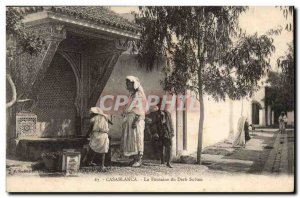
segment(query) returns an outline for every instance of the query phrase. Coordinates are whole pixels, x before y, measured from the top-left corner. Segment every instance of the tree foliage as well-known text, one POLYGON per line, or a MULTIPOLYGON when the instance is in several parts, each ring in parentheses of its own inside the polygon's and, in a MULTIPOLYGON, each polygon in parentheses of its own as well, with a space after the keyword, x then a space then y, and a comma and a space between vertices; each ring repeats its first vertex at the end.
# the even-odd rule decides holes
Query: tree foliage
POLYGON ((294 52, 294 48, 292 43, 291 43, 285 55, 278 58, 277 62, 278 66, 281 70, 281 73, 277 72, 270 72, 268 76, 268 81, 270 85, 267 92, 266 97, 266 103, 271 105, 274 110, 278 112, 285 111, 289 111, 294 110, 295 104, 295 77, 294 52))
MULTIPOLYGON (((280 10, 281 10, 283 15, 286 20, 288 20, 292 19, 293 22, 294 11, 294 7, 292 6, 279 6, 280 10)), ((294 29, 294 24, 292 23, 286 23, 284 29, 288 31, 293 31, 294 29)))
POLYGON ((32 55, 36 54, 42 50, 45 46, 45 41, 37 35, 30 33, 22 21, 24 19, 25 15, 36 10, 42 9, 42 7, 31 7, 27 8, 15 7, 8 7, 6 11, 6 33, 8 37, 13 36, 17 41, 19 47, 21 47, 22 51, 22 52, 26 52, 32 55))
POLYGON ((164 70, 166 73, 166 79, 162 82, 164 89, 172 93, 182 93, 187 89, 197 92, 199 91, 197 71, 201 68, 203 85, 202 89, 206 94, 211 96, 216 100, 225 99, 227 95, 232 99, 239 99, 243 97, 251 95, 257 85, 258 81, 269 67, 269 57, 275 48, 272 44, 273 40, 265 35, 247 35, 238 27, 238 16, 247 9, 244 7, 140 7, 141 13, 136 15, 136 21, 143 29, 141 39, 135 44, 138 51, 140 63, 146 65, 147 68, 151 70, 156 60, 163 56, 168 58, 169 63, 164 70), (203 59, 203 66, 200 65, 199 59, 203 59))
POLYGON ((195 92, 198 97, 200 105, 200 113, 198 137, 197 162, 201 163, 202 140, 204 117, 204 103, 203 98, 205 94, 210 96, 216 100, 224 100, 227 96, 232 99, 239 99, 242 97, 250 96, 257 87, 258 81, 270 67, 269 62, 269 58, 271 54, 275 49, 272 39, 265 35, 246 35, 240 28, 238 23, 240 14, 246 11, 246 7, 224 7, 219 6, 209 7, 169 7, 164 6, 160 7, 140 7, 140 13, 135 15, 136 23, 142 27, 141 39, 136 42, 133 49, 138 51, 139 60, 141 65, 145 65, 147 69, 151 70, 153 68, 155 61, 163 56, 167 58, 168 63, 163 70, 166 76, 162 83, 164 89, 172 94, 181 94, 188 90, 195 92))
POLYGON ((19 56, 23 53, 27 53, 30 55, 36 55, 44 49, 46 48, 46 44, 45 40, 37 35, 33 34, 27 29, 22 20, 23 20, 26 14, 44 9, 41 7, 7 7, 6 12, 6 39, 7 43, 6 48, 7 56, 6 73, 8 89, 8 96, 12 96, 10 100, 6 105, 7 108, 11 107, 17 102, 22 102, 27 101, 27 99, 23 100, 18 99, 20 95, 17 98, 17 90, 15 82, 21 79, 16 79, 17 74, 16 71, 22 73, 22 68, 15 68, 21 66, 16 64, 15 63, 15 57, 19 56))
POLYGON ((266 34, 272 36, 280 35, 283 31, 283 30, 289 32, 293 32, 294 30, 294 26, 293 22, 295 21, 293 20, 294 14, 294 7, 292 6, 280 6, 278 7, 282 13, 284 18, 286 21, 286 23, 273 28, 269 30, 266 34))

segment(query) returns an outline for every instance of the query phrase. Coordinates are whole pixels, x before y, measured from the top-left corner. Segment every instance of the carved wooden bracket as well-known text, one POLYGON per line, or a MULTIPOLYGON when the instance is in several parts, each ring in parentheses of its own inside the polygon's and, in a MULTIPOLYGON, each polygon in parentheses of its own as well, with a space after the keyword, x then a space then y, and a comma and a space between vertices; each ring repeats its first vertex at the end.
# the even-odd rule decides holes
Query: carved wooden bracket
POLYGON ((127 39, 123 38, 119 39, 115 39, 106 47, 105 51, 99 52, 98 53, 100 54, 93 54, 96 56, 103 56, 104 52, 107 54, 109 54, 109 58, 106 62, 101 65, 97 65, 97 67, 103 67, 105 71, 101 72, 101 73, 93 86, 91 90, 92 90, 90 95, 89 106, 95 106, 107 82, 110 77, 115 65, 117 62, 120 55, 130 47, 131 41, 127 39))
POLYGON ((92 90, 89 101, 89 105, 90 107, 95 106, 110 76, 118 59, 121 54, 122 53, 112 53, 108 61, 107 60, 105 65, 103 65, 101 66, 106 68, 105 69, 101 76, 99 76, 96 82, 96 83, 92 89, 92 90))
POLYGON ((122 39, 118 39, 114 40, 114 45, 115 49, 121 51, 125 51, 129 48, 131 43, 130 43, 131 41, 127 39, 123 38, 122 39))
POLYGON ((29 31, 30 31, 34 34, 39 36, 43 38, 47 41, 51 41, 55 40, 60 42, 61 41, 65 39, 66 39, 66 29, 64 25, 63 24, 55 23, 46 23, 38 25, 29 27, 29 31))
POLYGON ((67 38, 66 37, 66 32, 64 26, 60 24, 51 24, 47 23, 49 24, 43 24, 35 27, 31 27, 31 31, 35 34, 37 34, 46 40, 47 48, 47 49, 41 52, 40 53, 37 57, 28 57, 32 59, 32 58, 36 59, 34 62, 37 73, 32 81, 32 85, 31 90, 35 90, 40 83, 43 79, 46 72, 56 52, 61 41, 62 41, 67 38))

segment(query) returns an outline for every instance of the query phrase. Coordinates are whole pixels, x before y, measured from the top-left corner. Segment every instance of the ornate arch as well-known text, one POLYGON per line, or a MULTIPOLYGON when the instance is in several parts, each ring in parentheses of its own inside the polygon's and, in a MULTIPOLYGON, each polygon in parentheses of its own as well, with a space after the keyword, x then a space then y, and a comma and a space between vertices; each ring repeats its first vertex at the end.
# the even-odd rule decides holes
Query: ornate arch
POLYGON ((77 112, 77 116, 80 116, 81 114, 81 84, 80 71, 77 69, 80 68, 66 52, 60 50, 58 51, 57 51, 59 55, 61 55, 69 64, 70 65, 75 76, 76 82, 76 96, 74 104, 76 108, 77 112))
POLYGON ((253 104, 257 104, 259 107, 259 109, 263 109, 264 108, 262 104, 256 100, 252 100, 251 102, 251 106, 253 104))

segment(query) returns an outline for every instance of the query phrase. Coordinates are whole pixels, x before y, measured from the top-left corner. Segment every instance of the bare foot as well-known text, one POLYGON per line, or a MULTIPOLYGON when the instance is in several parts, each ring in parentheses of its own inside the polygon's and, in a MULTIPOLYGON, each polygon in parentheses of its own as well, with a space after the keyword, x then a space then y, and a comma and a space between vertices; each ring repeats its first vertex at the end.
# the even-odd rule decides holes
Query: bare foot
POLYGON ((172 167, 170 163, 167 163, 166 166, 170 168, 173 168, 173 165, 172 167))
POLYGON ((141 162, 136 162, 131 166, 134 167, 140 167, 141 166, 141 162))

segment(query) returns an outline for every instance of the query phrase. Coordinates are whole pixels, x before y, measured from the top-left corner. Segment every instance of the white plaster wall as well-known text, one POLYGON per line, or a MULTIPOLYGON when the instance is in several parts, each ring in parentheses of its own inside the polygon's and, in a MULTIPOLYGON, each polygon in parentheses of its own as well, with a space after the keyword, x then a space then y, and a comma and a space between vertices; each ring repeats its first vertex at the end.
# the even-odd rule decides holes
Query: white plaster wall
POLYGON ((287 122, 288 120, 287 124, 290 125, 294 125, 294 111, 289 111, 291 112, 287 112, 287 122))
MULTIPOLYGON (((241 115, 246 116, 249 118, 250 114, 250 101, 245 99, 242 101, 231 101, 232 103, 230 106, 230 100, 221 101, 217 102, 205 96, 204 103, 204 114, 205 112, 203 135, 203 148, 214 144, 229 138, 230 130, 234 131, 233 132, 233 136, 236 135, 237 130, 237 122, 241 115), (232 109, 230 112, 230 107, 232 109)), ((199 107, 198 105, 198 109, 194 111, 188 111, 187 116, 187 120, 188 148, 187 152, 190 153, 196 152, 197 148, 198 132, 199 116, 200 118, 199 107)))
MULTIPOLYGON (((242 101, 233 101, 230 106, 230 100, 216 102, 206 96, 204 100, 205 110, 204 128, 203 139, 203 148, 228 138, 229 134, 230 128, 236 133, 237 123, 239 118, 242 114, 249 117, 249 114, 251 105, 250 101, 245 99, 242 101), (230 118, 230 114, 232 114, 231 120, 230 118), (231 106, 232 110, 230 111, 231 106)), ((105 88, 101 96, 102 97, 108 94, 112 94, 116 96, 118 94, 129 95, 125 87, 125 77, 128 75, 133 75, 139 77, 142 85, 145 91, 146 95, 152 94, 163 95, 165 94, 160 85, 160 79, 164 78, 160 70, 155 68, 152 72, 146 72, 146 70, 139 67, 137 62, 130 54, 123 54, 119 59, 105 88)), ((187 153, 194 153, 197 149, 197 145, 199 121, 199 103, 196 102, 194 110, 187 110, 187 153)), ((114 138, 119 138, 121 135, 121 126, 122 120, 121 116, 121 111, 109 111, 108 113, 112 115, 113 125, 110 130, 110 135, 114 138)), ((176 112, 172 110, 172 115, 174 127, 176 131, 176 112)), ((174 144, 173 149, 175 149, 176 138, 173 138, 174 144)))
MULTIPOLYGON (((268 112, 268 107, 265 106, 265 86, 261 86, 261 88, 254 93, 251 99, 253 100, 251 101, 255 101, 258 102, 261 106, 263 108, 259 110, 259 124, 260 126, 264 126, 268 125, 268 116, 271 116, 271 114, 267 114, 266 116, 266 112, 268 112)), ((250 120, 252 119, 251 117, 250 120)))
MULTIPOLYGON (((229 102, 217 102, 204 98, 204 116, 203 139, 203 148, 218 142, 228 137, 229 133, 229 102)), ((187 132, 188 136, 187 140, 188 150, 190 152, 196 152, 197 148, 198 135, 199 121, 200 114, 199 109, 195 111, 187 111, 187 132)))
POLYGON ((251 112, 251 103, 250 99, 248 99, 244 98, 244 99, 236 101, 233 102, 233 121, 234 132, 235 136, 237 132, 237 127, 238 121, 241 116, 246 116, 249 123, 250 124, 251 124, 250 120, 251 112))
MULTIPOLYGON (((122 54, 119 58, 111 75, 98 101, 97 105, 99 105, 100 98, 106 95, 112 95, 115 97, 118 95, 124 95, 128 96, 128 91, 126 90, 126 86, 125 82, 126 76, 130 75, 135 76, 139 78, 142 86, 144 89, 146 95, 154 94, 155 95, 164 95, 164 92, 161 87, 160 81, 163 77, 162 73, 160 72, 160 68, 154 68, 151 72, 147 72, 146 69, 139 67, 138 62, 133 55, 127 54, 122 54)), ((122 119, 121 115, 123 108, 121 108, 117 111, 113 110, 109 111, 106 111, 106 113, 110 114, 113 122, 113 124, 110 128, 110 135, 114 138, 121 138, 121 129, 122 119)), ((110 105, 112 100, 108 99, 105 104, 106 107, 110 105)))

